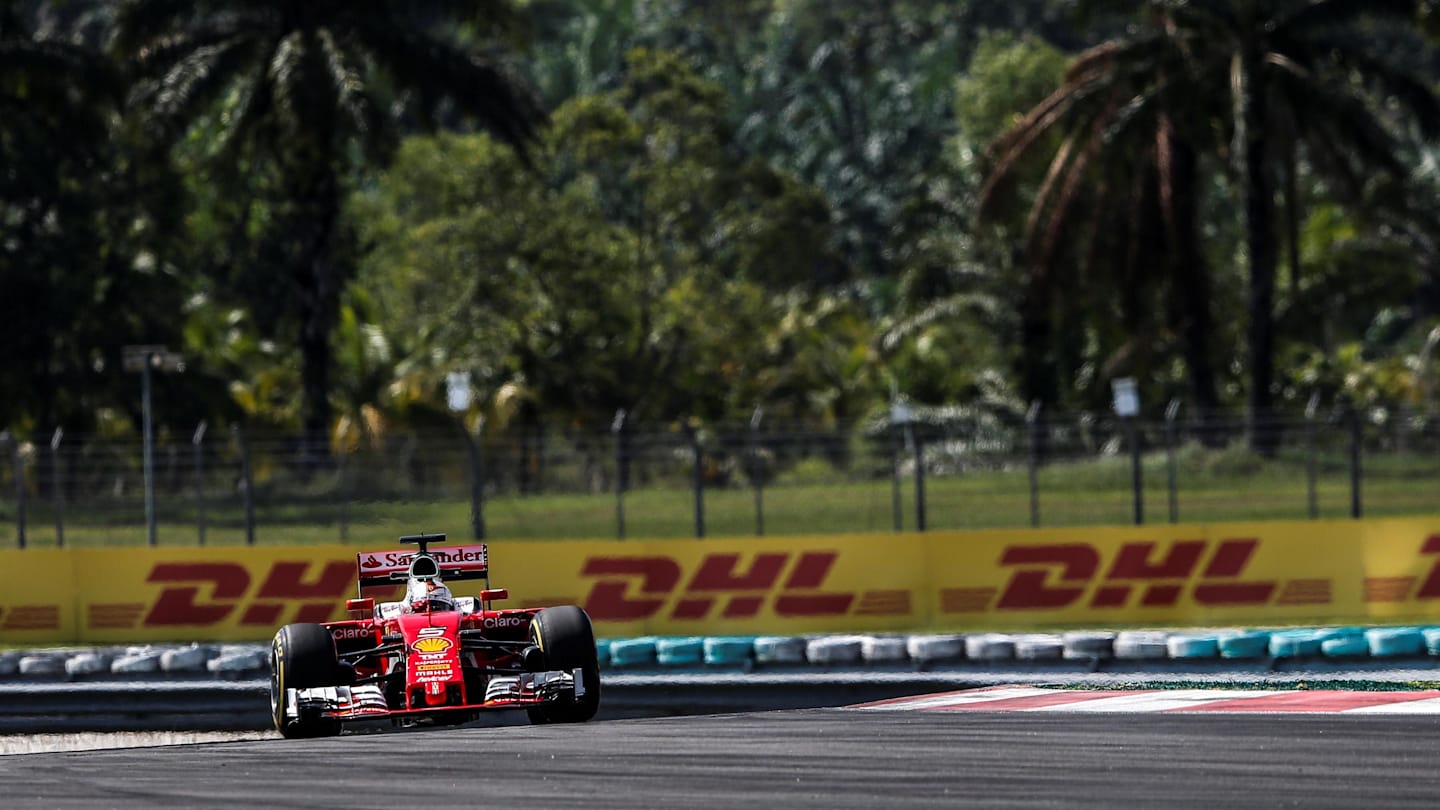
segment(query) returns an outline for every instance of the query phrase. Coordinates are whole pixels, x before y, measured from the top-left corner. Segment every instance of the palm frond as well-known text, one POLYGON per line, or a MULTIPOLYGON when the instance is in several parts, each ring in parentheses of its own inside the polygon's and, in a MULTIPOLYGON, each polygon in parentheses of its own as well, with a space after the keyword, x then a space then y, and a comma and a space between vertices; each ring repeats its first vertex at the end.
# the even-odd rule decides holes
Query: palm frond
MULTIPOLYGON (((392 74, 401 86, 429 88, 439 91, 432 99, 442 94, 454 101, 459 110, 476 118, 484 128, 524 154, 537 139, 538 128, 547 120, 537 98, 524 82, 508 70, 452 43, 415 31, 375 26, 367 22, 355 30, 383 69, 392 74)), ((433 120, 434 108, 423 111, 433 120)))
POLYGON ((1440 100, 1429 82, 1383 58, 1379 58, 1360 47, 1339 47, 1333 41, 1320 39, 1303 51, 1309 64, 1323 64, 1329 60, 1340 70, 1354 73, 1363 82, 1386 100, 1393 99, 1411 115, 1425 137, 1440 137, 1440 100))
POLYGON ((150 107, 153 113, 152 126, 162 138, 174 138, 236 80, 235 70, 247 63, 254 44, 243 40, 230 40, 195 49, 172 65, 164 74, 137 87, 135 91, 136 100, 150 107))
POLYGON ((115 26, 111 36, 111 48, 125 55, 140 55, 153 44, 171 33, 184 27, 194 14, 195 4, 186 0, 125 0, 117 13, 115 26))
POLYGON ((1289 14, 1277 15, 1273 29, 1275 36, 1307 36, 1323 29, 1350 27, 1358 18, 1391 19, 1409 21, 1415 19, 1418 10, 1416 0, 1319 0, 1301 4, 1289 14))
POLYGON ((271 41, 266 44, 258 59, 258 64, 262 66, 263 74, 259 80, 244 83, 240 90, 237 103, 231 115, 231 124, 220 133, 220 142, 216 152, 221 164, 238 165, 241 154, 264 126, 273 107, 274 97, 274 86, 270 74, 270 67, 274 62, 279 43, 271 41))
MULTIPOLYGON (((987 153, 998 155, 987 175, 978 197, 979 216, 983 218, 1001 186, 1007 181, 1015 166, 1040 138, 1052 131, 1075 109, 1084 101, 1104 88, 1104 81, 1094 80, 1078 85, 1065 84, 1027 113, 1016 125, 996 139, 987 149, 987 153)), ((1085 122, 1077 122, 1071 126, 1083 126, 1085 122)))

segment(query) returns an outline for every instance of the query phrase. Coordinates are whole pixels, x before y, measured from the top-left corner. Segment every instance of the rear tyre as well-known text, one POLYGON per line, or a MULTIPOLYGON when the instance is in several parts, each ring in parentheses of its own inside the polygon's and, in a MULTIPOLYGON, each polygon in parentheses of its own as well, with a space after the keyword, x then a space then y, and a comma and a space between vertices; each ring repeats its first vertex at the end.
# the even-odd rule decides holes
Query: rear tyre
POLYGON ((286 738, 292 739, 334 736, 340 732, 340 721, 310 716, 288 721, 287 690, 331 686, 337 685, 339 671, 333 642, 328 631, 319 624, 291 624, 281 628, 272 640, 271 661, 271 695, 272 719, 276 729, 286 738))
POLYGON ((531 724, 568 723, 581 723, 592 719, 598 710, 601 688, 597 654, 592 627, 588 615, 580 608, 572 605, 541 609, 534 617, 530 627, 531 641, 543 651, 546 670, 580 670, 585 694, 579 698, 529 709, 528 713, 531 724))

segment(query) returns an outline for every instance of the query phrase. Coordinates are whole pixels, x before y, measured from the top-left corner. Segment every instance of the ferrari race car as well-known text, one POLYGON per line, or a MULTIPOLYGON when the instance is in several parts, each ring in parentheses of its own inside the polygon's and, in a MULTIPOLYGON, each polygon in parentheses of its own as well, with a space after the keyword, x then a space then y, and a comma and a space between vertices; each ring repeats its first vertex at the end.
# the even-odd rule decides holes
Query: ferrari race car
POLYGON ((388 719, 397 726, 444 725, 466 722, 489 710, 526 709, 531 723, 576 723, 590 720, 598 709, 601 685, 590 617, 576 605, 496 611, 490 603, 509 597, 505 589, 490 589, 487 547, 484 543, 431 550, 428 546, 445 542, 445 534, 401 536, 400 543, 417 545, 417 550, 362 552, 357 555, 358 598, 346 601, 347 609, 364 617, 317 624, 298 623, 281 627, 272 641, 271 709, 275 726, 287 739, 332 736, 348 721, 388 719), (445 583, 480 579, 486 584, 477 597, 454 597, 445 583), (366 590, 406 585, 405 601, 376 603, 366 590))

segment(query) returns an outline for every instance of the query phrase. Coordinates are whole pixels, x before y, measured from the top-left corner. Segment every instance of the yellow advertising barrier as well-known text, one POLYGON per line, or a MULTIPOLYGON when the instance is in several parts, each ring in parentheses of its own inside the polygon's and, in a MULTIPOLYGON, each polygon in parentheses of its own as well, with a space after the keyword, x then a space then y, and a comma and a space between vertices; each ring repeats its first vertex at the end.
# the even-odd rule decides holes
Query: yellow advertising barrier
MULTIPOLYGON (((601 636, 842 632, 952 631, 1084 627, 1440 622, 1440 518, 1402 520, 1232 523, 1130 527, 650 541, 499 541, 491 545, 492 585, 509 589, 514 607, 577 603, 592 615, 601 636)), ((0 644, 266 640, 282 624, 343 619, 343 600, 355 594, 355 546, 254 547, 0 551, 0 644)))

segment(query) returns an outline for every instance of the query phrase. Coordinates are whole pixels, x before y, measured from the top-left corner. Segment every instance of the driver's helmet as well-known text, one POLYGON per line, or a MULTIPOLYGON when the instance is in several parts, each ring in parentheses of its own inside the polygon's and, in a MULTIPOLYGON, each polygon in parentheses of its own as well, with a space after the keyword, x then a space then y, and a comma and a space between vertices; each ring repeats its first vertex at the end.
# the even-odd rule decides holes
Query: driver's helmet
POLYGON ((449 588, 437 577, 423 580, 411 579, 407 588, 406 602, 411 612, 456 611, 456 602, 449 588))

